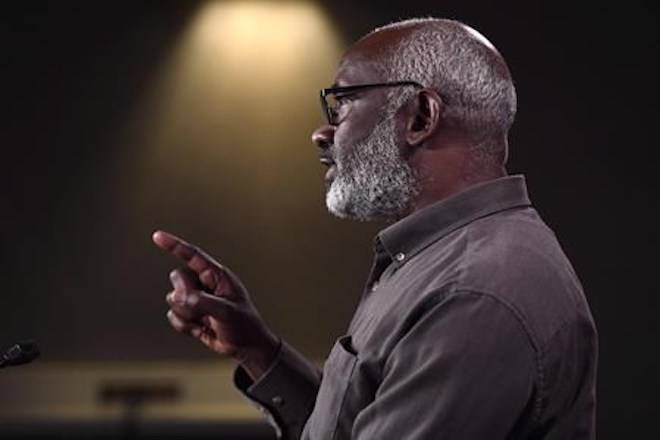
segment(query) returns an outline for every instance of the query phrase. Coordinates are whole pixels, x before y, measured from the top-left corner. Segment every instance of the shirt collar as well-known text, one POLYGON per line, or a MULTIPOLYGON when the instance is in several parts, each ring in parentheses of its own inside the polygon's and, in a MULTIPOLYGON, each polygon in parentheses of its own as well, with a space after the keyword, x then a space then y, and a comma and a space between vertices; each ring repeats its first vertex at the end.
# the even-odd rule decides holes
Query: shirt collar
POLYGON ((402 265, 411 257, 434 242, 453 231, 483 217, 512 208, 530 206, 525 179, 523 175, 512 175, 477 184, 459 193, 421 209, 382 230, 376 238, 377 250, 381 246, 389 255, 395 264, 402 265))

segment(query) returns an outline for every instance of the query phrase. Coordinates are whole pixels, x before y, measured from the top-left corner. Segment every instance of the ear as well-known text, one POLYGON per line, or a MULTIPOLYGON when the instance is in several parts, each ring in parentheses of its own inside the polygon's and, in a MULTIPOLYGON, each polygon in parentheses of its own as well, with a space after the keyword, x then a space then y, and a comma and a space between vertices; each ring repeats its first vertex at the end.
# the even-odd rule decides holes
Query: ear
POLYGON ((406 129, 405 138, 408 145, 415 147, 419 147, 436 132, 441 123, 441 119, 445 103, 435 90, 425 88, 420 90, 410 104, 406 129))

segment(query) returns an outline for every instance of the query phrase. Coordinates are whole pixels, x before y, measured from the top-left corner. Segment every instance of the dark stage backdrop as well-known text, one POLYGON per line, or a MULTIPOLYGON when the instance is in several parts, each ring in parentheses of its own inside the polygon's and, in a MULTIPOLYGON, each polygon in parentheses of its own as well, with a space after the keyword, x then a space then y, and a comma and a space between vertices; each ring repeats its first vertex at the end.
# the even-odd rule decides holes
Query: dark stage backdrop
MULTIPOLYGON (((319 116, 299 109, 317 102, 317 89, 309 87, 275 104, 265 88, 262 101, 252 98, 228 112, 202 113, 200 124, 216 124, 231 135, 208 139, 196 134, 194 120, 181 130, 190 130, 190 144, 162 159, 148 161, 140 139, 153 129, 149 104, 144 104, 200 4, 190 1, 117 2, 52 2, 5 6, 0 19, 2 112, 0 135, 2 152, 0 346, 30 336, 40 340, 46 361, 206 359, 213 356, 170 330, 164 318, 167 275, 174 263, 151 246, 150 235, 155 228, 166 228, 197 242, 233 268, 247 283, 259 308, 274 329, 311 356, 321 359, 348 322, 369 266, 371 237, 382 226, 344 222, 328 217, 323 206, 321 168, 308 136, 319 116), (278 107, 269 122, 275 143, 254 136, 263 128, 239 121, 253 109, 267 105, 278 107), (293 126, 293 131, 277 132, 278 120, 293 126), (284 132, 295 148, 280 144, 284 132)), ((658 358, 658 270, 657 161, 657 16, 651 2, 631 1, 607 8, 603 2, 535 2, 423 1, 359 2, 334 0, 320 4, 341 42, 350 42, 375 26, 403 17, 433 15, 462 19, 486 34, 507 58, 517 85, 520 109, 511 136, 510 173, 526 173, 532 199, 545 219, 553 227, 582 280, 600 332, 599 435, 601 439, 660 438, 657 426, 658 358)), ((290 84, 304 84, 304 69, 290 77, 290 84)), ((251 64, 252 76, 273 66, 251 64)))

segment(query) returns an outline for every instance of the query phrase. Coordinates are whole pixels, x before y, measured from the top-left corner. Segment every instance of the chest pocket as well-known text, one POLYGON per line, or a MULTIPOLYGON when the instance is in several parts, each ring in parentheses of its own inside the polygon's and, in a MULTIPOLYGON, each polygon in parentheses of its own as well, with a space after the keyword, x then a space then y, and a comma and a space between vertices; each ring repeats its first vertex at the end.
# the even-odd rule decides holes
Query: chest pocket
POLYGON ((308 439, 342 439, 350 437, 350 428, 353 420, 346 420, 342 424, 342 409, 347 391, 356 366, 358 355, 352 344, 352 339, 350 335, 346 335, 337 340, 324 366, 322 380, 314 409, 308 421, 303 438, 308 439), (348 428, 348 433, 344 432, 344 428, 348 428))

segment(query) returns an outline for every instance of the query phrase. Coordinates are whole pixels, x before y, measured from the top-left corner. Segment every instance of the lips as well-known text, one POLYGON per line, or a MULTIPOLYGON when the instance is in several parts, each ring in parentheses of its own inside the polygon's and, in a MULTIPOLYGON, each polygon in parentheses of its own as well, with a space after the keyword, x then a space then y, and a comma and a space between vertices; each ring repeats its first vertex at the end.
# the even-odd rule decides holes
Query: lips
POLYGON ((321 154, 319 159, 322 164, 328 167, 328 169, 325 175, 325 180, 327 181, 331 181, 334 177, 336 173, 336 165, 334 161, 329 155, 325 154, 321 154))

